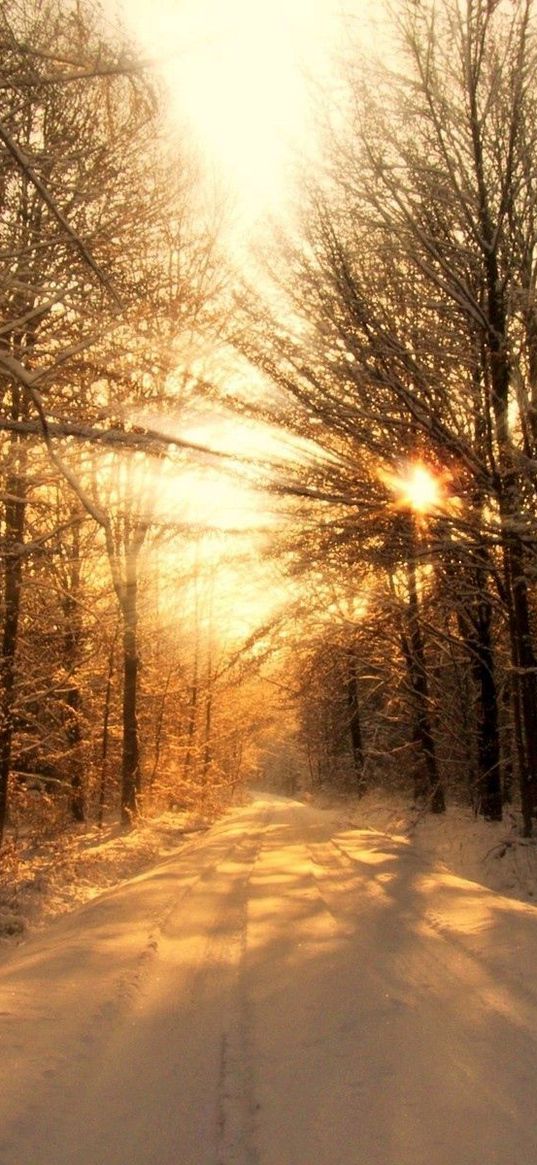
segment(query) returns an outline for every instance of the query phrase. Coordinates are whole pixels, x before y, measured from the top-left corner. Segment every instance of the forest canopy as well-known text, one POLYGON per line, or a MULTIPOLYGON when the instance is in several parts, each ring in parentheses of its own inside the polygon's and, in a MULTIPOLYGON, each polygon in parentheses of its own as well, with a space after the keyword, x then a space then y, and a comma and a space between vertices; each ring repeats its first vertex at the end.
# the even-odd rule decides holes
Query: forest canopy
POLYGON ((406 789, 415 802, 442 814, 450 798, 463 799, 487 819, 500 820, 508 802, 530 836, 537 806, 536 503, 537 408, 536 219, 536 14, 534 1, 403 0, 386 13, 384 60, 365 59, 349 29, 336 97, 329 95, 315 159, 302 167, 296 211, 268 235, 263 252, 244 262, 229 253, 218 198, 212 206, 190 136, 166 127, 166 92, 155 71, 91 1, 19 0, 1 5, 0 234, 1 537, 0 834, 40 824, 51 830, 118 811, 125 826, 153 806, 222 805, 248 780, 268 780, 278 787, 361 793, 375 781, 406 789), (218 494, 222 460, 234 484, 261 494, 271 515, 260 541, 239 528, 240 556, 209 517, 190 522, 175 482, 195 465, 218 494), (287 586, 288 603, 236 633, 241 588, 259 554, 266 561, 269 590, 287 586), (231 411, 236 429, 226 456, 210 439, 181 437, 175 421, 202 406, 204 417, 231 411), (237 434, 246 422, 259 434, 248 455, 237 434), (222 603, 225 571, 237 572, 222 603))

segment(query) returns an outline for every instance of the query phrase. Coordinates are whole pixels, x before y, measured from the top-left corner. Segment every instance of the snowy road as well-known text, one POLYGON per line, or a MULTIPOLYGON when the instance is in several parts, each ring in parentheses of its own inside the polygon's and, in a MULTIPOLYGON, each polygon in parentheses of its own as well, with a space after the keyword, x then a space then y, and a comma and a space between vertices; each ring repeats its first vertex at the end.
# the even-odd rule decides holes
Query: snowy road
POLYGON ((155 869, 109 893, 34 937, 0 964, 0 1165, 513 1165, 537 1165, 535 1093, 537 1082, 537 910, 422 864, 408 844, 373 833, 340 829, 333 815, 290 801, 266 796, 233 813, 155 869))

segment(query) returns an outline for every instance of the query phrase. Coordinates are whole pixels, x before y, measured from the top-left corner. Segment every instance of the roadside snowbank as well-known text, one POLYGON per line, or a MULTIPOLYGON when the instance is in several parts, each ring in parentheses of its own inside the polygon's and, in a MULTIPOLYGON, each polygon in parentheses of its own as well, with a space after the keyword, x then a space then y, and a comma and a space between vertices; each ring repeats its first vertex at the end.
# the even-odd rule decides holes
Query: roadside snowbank
POLYGON ((21 940, 27 931, 38 929, 54 918, 84 904, 104 891, 139 874, 181 846, 185 838, 208 827, 210 823, 199 815, 168 812, 152 819, 143 820, 131 832, 123 832, 118 824, 110 824, 99 830, 97 826, 72 827, 59 837, 36 844, 7 838, 1 854, 0 883, 0 948, 21 940))
POLYGON ((537 899, 537 837, 530 840, 520 837, 518 819, 508 811, 502 822, 487 822, 475 816, 470 806, 451 804, 443 816, 417 811, 403 796, 376 789, 368 792, 362 799, 340 804, 346 822, 357 828, 372 828, 390 835, 402 835, 409 839, 419 854, 428 862, 471 881, 477 882, 503 895, 530 903, 537 899))

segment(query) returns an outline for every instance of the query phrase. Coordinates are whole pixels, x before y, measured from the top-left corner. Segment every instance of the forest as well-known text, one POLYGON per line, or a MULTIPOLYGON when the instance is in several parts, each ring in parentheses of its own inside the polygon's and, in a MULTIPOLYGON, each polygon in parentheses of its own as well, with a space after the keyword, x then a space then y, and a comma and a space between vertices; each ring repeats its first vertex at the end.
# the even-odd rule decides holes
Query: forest
POLYGON ((377 783, 406 792, 415 805, 441 815, 452 801, 466 804, 487 820, 500 821, 508 806, 523 837, 531 837, 537 810, 537 13, 534 0, 400 0, 389 8, 380 58, 364 55, 348 29, 337 102, 319 113, 319 153, 298 173, 293 212, 271 230, 262 248, 240 263, 225 244, 226 206, 206 188, 190 136, 167 132, 167 91, 155 68, 93 0, 4 0, 0 5, 1 74, 0 163, 1 604, 0 701, 0 837, 5 845, 116 817, 128 829, 141 814, 195 806, 215 814, 253 782, 281 790, 360 795, 377 783), (263 572, 264 602, 247 600, 253 564, 263 572), (219 496, 230 499, 228 517, 213 516, 219 496), (226 442, 211 420, 226 416, 226 442))

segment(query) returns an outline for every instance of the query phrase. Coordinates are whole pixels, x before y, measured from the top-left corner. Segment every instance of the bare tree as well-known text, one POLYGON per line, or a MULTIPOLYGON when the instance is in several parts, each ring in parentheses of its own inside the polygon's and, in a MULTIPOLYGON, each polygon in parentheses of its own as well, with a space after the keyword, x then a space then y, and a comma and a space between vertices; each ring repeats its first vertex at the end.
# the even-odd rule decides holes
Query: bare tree
MULTIPOLYGON (((72 440, 145 450, 160 457, 171 442, 136 425, 135 410, 150 400, 154 411, 163 404, 163 387, 177 362, 176 336, 194 335, 216 277, 215 230, 206 226, 194 205, 191 163, 179 168, 160 132, 155 88, 132 53, 122 51, 119 38, 103 37, 98 10, 80 3, 69 19, 56 0, 40 5, 13 1, 0 14, 4 119, 0 126, 0 181, 3 203, 0 243, 4 261, 0 281, 4 318, 0 332, 0 387, 4 404, 1 441, 5 467, 2 523, 5 548, 0 743, 0 834, 5 824, 11 754, 21 596, 24 588, 25 526, 28 510, 29 464, 40 441, 61 479, 103 531, 114 571, 114 584, 130 632, 125 642, 127 691, 136 686, 136 651, 131 640, 135 622, 136 563, 145 534, 143 524, 131 523, 125 543, 125 573, 116 571, 119 549, 111 513, 95 499, 72 440), (167 336, 162 335, 153 321, 166 318, 167 336)), ((73 748, 79 721, 74 677, 68 698, 73 748)), ((133 775, 137 770, 136 745, 126 726, 126 747, 133 775)), ((164 395, 177 399, 180 376, 164 395)), ((74 669, 75 633, 70 646, 74 669)))
POLYGON ((382 499, 371 483, 371 466, 396 468, 399 460, 420 459, 432 464, 458 497, 458 509, 447 509, 441 535, 430 544, 438 567, 444 561, 457 571, 472 561, 472 598, 466 606, 466 646, 479 690, 481 807, 487 816, 499 816, 500 806, 497 687, 493 679, 492 598, 494 591, 509 630, 514 720, 524 829, 531 833, 537 775, 537 674, 533 636, 534 478, 530 457, 534 393, 533 292, 535 265, 535 12, 532 0, 519 0, 509 7, 476 0, 397 5, 392 15, 398 67, 372 72, 362 60, 351 74, 347 126, 331 133, 326 172, 302 200, 302 237, 283 241, 286 274, 277 276, 286 313, 275 324, 273 307, 243 300, 244 326, 237 324, 234 341, 277 384, 282 394, 275 415, 325 450, 314 467, 301 464, 287 487, 330 506, 344 505, 364 554, 364 513, 370 508, 369 547, 382 536, 382 499))

